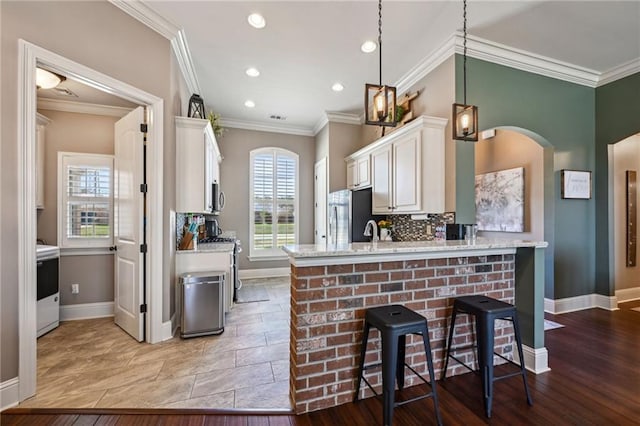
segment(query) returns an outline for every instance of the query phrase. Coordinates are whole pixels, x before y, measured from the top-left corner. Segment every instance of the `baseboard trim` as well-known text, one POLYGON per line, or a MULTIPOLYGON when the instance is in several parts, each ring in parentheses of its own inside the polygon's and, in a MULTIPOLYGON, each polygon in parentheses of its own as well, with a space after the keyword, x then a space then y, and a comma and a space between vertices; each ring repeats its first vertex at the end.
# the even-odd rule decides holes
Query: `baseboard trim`
MULTIPOLYGON (((551 370, 548 365, 548 352, 546 347, 535 349, 525 345, 523 345, 523 353, 525 365, 525 368, 535 374, 539 374, 547 372, 551 370)), ((514 342, 513 350, 514 360, 519 363, 520 361, 517 349, 514 342)))
POLYGON ((97 303, 92 303, 68 305, 64 305, 60 306, 60 321, 80 320, 85 319, 109 317, 114 317, 114 302, 99 302, 97 303))
POLYGON ((274 268, 252 269, 244 269, 239 271, 239 278, 244 279, 265 278, 286 276, 290 275, 290 267, 283 267, 281 268, 274 268))
POLYGON ((636 300, 640 299, 640 287, 631 288, 618 290, 615 291, 615 295, 618 303, 622 303, 636 300))
POLYGON ((174 313, 169 321, 163 322, 162 326, 161 335, 161 340, 164 341, 171 339, 174 336, 177 329, 176 316, 175 311, 174 313))
POLYGON ((13 407, 17 406, 19 403, 19 381, 18 377, 16 377, 0 383, 0 411, 13 407))
POLYGON ((584 295, 561 299, 551 299, 545 298, 544 303, 544 311, 551 314, 560 314, 594 308, 599 308, 612 311, 618 309, 617 306, 618 301, 616 296, 607 296, 593 293, 593 294, 584 295))

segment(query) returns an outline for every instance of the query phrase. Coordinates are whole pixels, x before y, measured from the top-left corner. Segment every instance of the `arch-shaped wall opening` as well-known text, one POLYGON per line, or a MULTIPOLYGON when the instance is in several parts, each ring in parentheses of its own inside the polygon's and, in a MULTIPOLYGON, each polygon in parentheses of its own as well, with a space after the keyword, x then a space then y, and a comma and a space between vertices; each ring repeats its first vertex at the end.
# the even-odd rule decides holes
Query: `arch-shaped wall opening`
MULTIPOLYGON (((627 182, 627 171, 640 171, 640 132, 610 145, 609 153, 609 230, 609 236, 611 251, 609 270, 612 277, 612 289, 618 303, 633 300, 640 298, 640 266, 637 262, 638 253, 634 253, 635 264, 629 264, 627 256, 628 237, 635 237, 634 244, 637 244, 640 229, 636 226, 634 235, 627 235, 628 230, 627 224, 632 221, 637 222, 637 212, 635 217, 628 217, 627 182)), ((636 191, 634 203, 636 207, 640 198, 640 193, 636 191)))
POLYGON ((475 175, 518 167, 524 167, 525 192, 524 205, 524 227, 523 232, 481 232, 483 236, 513 239, 536 240, 543 240, 548 242, 549 246, 545 252, 545 298, 553 299, 554 293, 554 204, 555 200, 554 177, 554 149, 551 143, 543 137, 536 133, 526 129, 512 126, 500 126, 489 130, 495 130, 495 135, 489 138, 479 140, 475 147, 475 175))

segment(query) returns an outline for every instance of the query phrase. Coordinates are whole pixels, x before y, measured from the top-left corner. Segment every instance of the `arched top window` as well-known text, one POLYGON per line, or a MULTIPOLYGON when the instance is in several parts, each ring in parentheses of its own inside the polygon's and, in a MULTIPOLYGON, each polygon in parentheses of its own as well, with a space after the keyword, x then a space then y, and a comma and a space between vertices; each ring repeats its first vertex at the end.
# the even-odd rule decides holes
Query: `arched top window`
POLYGON ((299 188, 298 179, 299 171, 297 154, 288 150, 277 148, 262 148, 251 151, 250 156, 250 258, 284 258, 285 254, 280 247, 298 243, 299 228, 298 211, 299 188))

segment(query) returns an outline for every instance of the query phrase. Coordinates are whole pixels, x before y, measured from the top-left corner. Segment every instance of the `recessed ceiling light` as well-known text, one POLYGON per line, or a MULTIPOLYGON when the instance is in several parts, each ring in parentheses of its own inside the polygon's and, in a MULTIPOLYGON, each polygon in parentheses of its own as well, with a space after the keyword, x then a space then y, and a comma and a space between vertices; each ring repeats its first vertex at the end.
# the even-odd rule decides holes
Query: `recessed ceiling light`
POLYGON ((344 87, 341 83, 337 82, 333 84, 332 89, 333 91, 338 92, 342 91, 344 88, 344 87))
POLYGON ((258 69, 251 67, 246 70, 246 74, 251 77, 256 77, 260 75, 260 73, 258 69))
POLYGON ((361 46, 361 51, 365 53, 370 53, 376 50, 377 46, 377 43, 373 41, 369 40, 366 40, 361 46))
POLYGON ((247 108, 253 108, 255 107, 255 103, 251 100, 246 100, 244 104, 247 108))
POLYGON ((266 26, 266 22, 263 16, 257 13, 253 13, 248 16, 248 20, 249 24, 255 28, 260 29, 265 27, 266 26))

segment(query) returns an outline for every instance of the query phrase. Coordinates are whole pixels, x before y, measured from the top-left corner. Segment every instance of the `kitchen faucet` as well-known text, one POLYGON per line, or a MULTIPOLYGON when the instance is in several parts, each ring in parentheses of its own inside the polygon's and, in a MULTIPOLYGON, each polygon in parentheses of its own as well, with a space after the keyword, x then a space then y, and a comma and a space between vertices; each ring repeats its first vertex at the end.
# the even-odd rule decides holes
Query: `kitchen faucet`
POLYGON ((363 235, 366 236, 371 236, 373 242, 377 242, 379 240, 378 227, 378 226, 375 220, 369 220, 366 224, 363 235))

